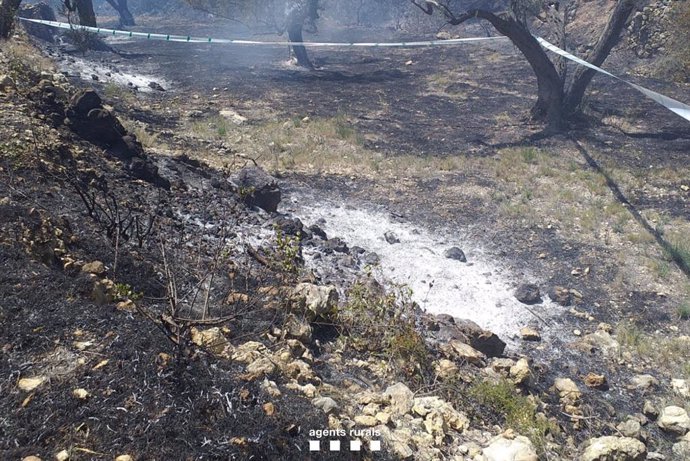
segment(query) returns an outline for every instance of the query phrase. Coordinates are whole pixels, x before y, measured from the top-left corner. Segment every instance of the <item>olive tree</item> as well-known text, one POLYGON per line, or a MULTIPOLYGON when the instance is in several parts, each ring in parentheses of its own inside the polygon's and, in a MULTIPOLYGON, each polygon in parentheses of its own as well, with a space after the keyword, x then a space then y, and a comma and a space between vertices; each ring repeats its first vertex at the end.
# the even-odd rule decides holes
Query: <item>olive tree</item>
MULTIPOLYGON (((576 0, 572 0, 561 3, 554 1, 541 2, 537 0, 512 0, 497 11, 478 6, 463 9, 455 1, 410 0, 427 15, 441 14, 450 25, 459 25, 471 20, 477 19, 487 21, 500 33, 506 36, 518 48, 530 65, 537 79, 537 100, 531 111, 533 119, 545 121, 547 132, 563 130, 567 125, 567 121, 579 114, 585 92, 596 71, 579 65, 569 77, 565 58, 550 56, 530 30, 530 25, 537 21, 548 24, 556 45, 562 48, 566 45, 566 25, 575 17, 577 6, 576 0)), ((634 0, 616 0, 616 3, 598 40, 584 59, 598 67, 603 63, 619 40, 621 33, 636 5, 634 0)))

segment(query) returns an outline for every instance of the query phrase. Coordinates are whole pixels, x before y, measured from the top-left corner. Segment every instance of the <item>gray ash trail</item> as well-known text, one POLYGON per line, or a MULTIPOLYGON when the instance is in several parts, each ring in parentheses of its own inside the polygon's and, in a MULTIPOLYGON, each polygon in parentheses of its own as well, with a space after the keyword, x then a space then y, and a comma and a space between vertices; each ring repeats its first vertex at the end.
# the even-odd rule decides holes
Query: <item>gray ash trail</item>
MULTIPOLYGON (((431 229, 395 218, 385 211, 369 204, 362 204, 324 196, 324 191, 315 191, 291 190, 291 210, 308 225, 317 224, 331 237, 339 237, 356 252, 367 254, 376 254, 380 260, 380 275, 389 284, 401 284, 411 288, 413 300, 430 314, 449 314, 456 317, 470 320, 508 340, 518 334, 520 328, 536 321, 551 323, 548 319, 562 313, 562 309, 547 299, 538 305, 526 306, 514 298, 515 286, 524 281, 493 259, 480 243, 449 229, 431 229), (454 247, 466 248, 467 263, 446 257, 445 251, 454 247)), ((304 252, 308 262, 318 270, 324 257, 318 249, 311 251, 304 252)), ((541 325, 545 333, 549 325, 541 325)))

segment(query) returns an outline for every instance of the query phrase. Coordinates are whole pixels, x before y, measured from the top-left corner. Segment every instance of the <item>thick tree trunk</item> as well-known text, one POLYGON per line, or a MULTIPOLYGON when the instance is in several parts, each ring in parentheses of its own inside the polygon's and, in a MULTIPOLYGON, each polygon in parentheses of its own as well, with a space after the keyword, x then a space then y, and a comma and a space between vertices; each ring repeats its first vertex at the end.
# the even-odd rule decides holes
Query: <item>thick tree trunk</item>
MULTIPOLYGON (((305 13, 299 8, 295 8, 289 12, 287 19, 287 27, 288 37, 290 42, 303 42, 303 35, 302 33, 305 19, 305 13)), ((306 47, 299 45, 292 45, 292 49, 297 60, 298 65, 312 70, 314 67, 309 58, 306 47)))
POLYGON ((0 39, 7 39, 11 36, 13 29, 15 16, 22 0, 0 0, 0 39))
POLYGON ((74 4, 76 8, 79 18, 80 25, 93 27, 97 27, 96 16, 93 7, 92 0, 74 0, 74 4))
MULTIPOLYGON (((635 0, 618 0, 615 8, 608 22, 606 27, 594 48, 585 58, 585 60, 597 66, 602 64, 618 41, 621 33, 635 7, 635 0)), ((564 106, 568 116, 579 112, 586 89, 597 72, 583 66, 579 66, 574 73, 572 82, 565 96, 564 106)))
POLYGON ((547 131, 561 131, 564 127, 563 82, 558 72, 544 50, 531 33, 517 20, 509 16, 501 17, 485 10, 473 10, 450 20, 451 24, 456 25, 473 18, 480 18, 489 21, 498 32, 508 37, 526 58, 537 78, 538 89, 537 93, 538 99, 531 111, 533 117, 538 120, 544 120, 547 124, 547 131))
POLYGON ((128 9, 127 0, 106 0, 118 13, 120 20, 120 26, 136 26, 135 20, 132 14, 128 9))

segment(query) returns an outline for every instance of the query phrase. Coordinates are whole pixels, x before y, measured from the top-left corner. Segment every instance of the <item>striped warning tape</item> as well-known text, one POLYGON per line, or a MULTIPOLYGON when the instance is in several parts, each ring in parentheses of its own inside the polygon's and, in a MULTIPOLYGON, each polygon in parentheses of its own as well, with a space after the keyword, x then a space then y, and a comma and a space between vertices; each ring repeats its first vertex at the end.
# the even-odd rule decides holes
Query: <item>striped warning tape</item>
POLYGON ((690 121, 690 106, 679 101, 630 82, 567 52, 550 43, 542 38, 536 37, 537 41, 546 49, 577 63, 625 83, 643 94, 650 99, 658 103, 688 121, 690 121))
POLYGON ((439 40, 399 42, 300 42, 278 41, 258 41, 235 39, 226 39, 207 37, 198 37, 179 35, 148 33, 85 26, 59 22, 24 18, 18 18, 21 20, 63 29, 86 31, 104 35, 143 38, 151 40, 157 40, 175 42, 227 44, 240 45, 286 46, 293 45, 311 47, 422 47, 456 45, 461 43, 497 40, 503 40, 507 37, 479 37, 439 40))
MULTIPOLYGON (((277 41, 253 41, 249 40, 209 38, 166 34, 161 34, 92 27, 59 22, 24 18, 19 18, 21 20, 63 29, 88 31, 104 35, 134 37, 175 42, 231 44, 237 45, 272 46, 301 45, 307 47, 421 47, 455 45, 468 42, 476 42, 507 39, 504 37, 478 37, 442 40, 399 42, 299 42, 277 41)), ((690 106, 679 101, 630 82, 561 49, 540 37, 535 37, 543 47, 576 63, 585 66, 610 77, 625 83, 686 120, 690 122, 690 106)))

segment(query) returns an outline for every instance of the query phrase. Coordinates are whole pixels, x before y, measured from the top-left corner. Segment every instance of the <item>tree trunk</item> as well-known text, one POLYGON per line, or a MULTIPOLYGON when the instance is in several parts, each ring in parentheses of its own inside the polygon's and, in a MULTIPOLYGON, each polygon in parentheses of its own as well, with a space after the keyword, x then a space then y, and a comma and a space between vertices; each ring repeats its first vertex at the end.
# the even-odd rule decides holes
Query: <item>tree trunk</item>
POLYGON ((93 7, 92 0, 74 0, 74 4, 76 8, 79 18, 80 25, 92 27, 97 27, 96 16, 93 7))
POLYGON ((106 0, 118 13, 120 21, 120 26, 126 27, 127 26, 135 26, 135 20, 132 14, 128 9, 127 0, 106 0))
MULTIPOLYGON (((618 0, 615 8, 608 22, 606 27, 594 48, 584 59, 594 65, 599 66, 604 62, 619 39, 620 35, 628 20, 635 6, 634 0, 618 0)), ((583 66, 579 66, 574 73, 572 82, 566 93, 565 98, 564 107, 568 116, 579 112, 586 89, 597 71, 583 66)))
MULTIPOLYGON (((287 19, 287 27, 288 37, 290 42, 303 42, 303 37, 302 33, 305 19, 305 15, 301 8, 294 8, 289 13, 287 19)), ((314 67, 309 58, 306 47, 299 45, 292 45, 292 49, 297 60, 298 65, 312 70, 314 67)))
POLYGON ((537 93, 538 99, 531 111, 533 118, 545 121, 547 125, 547 131, 560 131, 565 127, 563 104, 563 82, 558 72, 544 50, 531 33, 517 20, 510 16, 500 17, 490 12, 483 10, 473 10, 462 15, 451 19, 450 24, 457 25, 473 18, 480 18, 489 21, 498 32, 508 37, 526 58, 537 78, 538 89, 537 93))
POLYGON ((7 39, 11 36, 13 29, 15 16, 22 0, 0 0, 0 39, 7 39))

